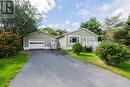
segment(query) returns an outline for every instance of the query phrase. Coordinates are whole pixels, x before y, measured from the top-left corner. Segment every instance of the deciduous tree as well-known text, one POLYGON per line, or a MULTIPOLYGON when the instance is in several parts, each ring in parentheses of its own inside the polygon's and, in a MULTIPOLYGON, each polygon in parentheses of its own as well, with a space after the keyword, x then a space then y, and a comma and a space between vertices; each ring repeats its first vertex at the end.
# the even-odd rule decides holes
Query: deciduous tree
POLYGON ((1 22, 3 26, 3 30, 2 28, 3 31, 13 32, 22 35, 20 36, 25 36, 30 33, 33 32, 35 32, 37 30, 38 24, 40 21, 39 19, 40 15, 35 7, 31 6, 30 1, 28 0, 20 0, 19 2, 18 0, 15 6, 15 13, 13 18, 1 18, 1 22))
POLYGON ((98 21, 97 20, 95 17, 91 17, 88 21, 81 23, 80 27, 83 28, 85 28, 95 33, 96 34, 100 35, 102 31, 101 27, 101 23, 98 21))

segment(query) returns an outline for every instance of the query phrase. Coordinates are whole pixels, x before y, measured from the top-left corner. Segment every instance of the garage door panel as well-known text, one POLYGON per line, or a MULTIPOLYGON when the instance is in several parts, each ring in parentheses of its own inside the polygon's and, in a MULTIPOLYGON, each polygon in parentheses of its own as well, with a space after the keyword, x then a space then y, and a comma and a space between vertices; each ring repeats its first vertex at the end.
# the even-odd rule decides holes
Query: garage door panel
POLYGON ((44 48, 44 41, 29 41, 29 49, 40 49, 44 48))

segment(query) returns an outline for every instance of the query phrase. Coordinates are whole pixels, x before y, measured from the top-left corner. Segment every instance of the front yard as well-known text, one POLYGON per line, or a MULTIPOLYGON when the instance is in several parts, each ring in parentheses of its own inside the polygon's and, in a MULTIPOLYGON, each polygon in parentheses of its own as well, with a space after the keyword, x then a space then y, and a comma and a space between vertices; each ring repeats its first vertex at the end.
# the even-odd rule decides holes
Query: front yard
POLYGON ((126 78, 130 79, 130 63, 125 64, 121 64, 117 66, 113 67, 114 66, 110 66, 106 64, 101 60, 100 59, 99 57, 94 54, 96 53, 87 53, 83 52, 78 55, 77 55, 71 51, 67 53, 69 54, 69 55, 75 58, 79 59, 83 61, 88 62, 90 63, 101 67, 114 72, 121 75, 122 76, 126 77, 126 78))
POLYGON ((24 52, 20 52, 20 53, 15 56, 14 56, 7 58, 0 59, 0 87, 7 87, 11 79, 13 79, 20 70, 25 63, 27 62, 28 58, 28 54, 24 52))

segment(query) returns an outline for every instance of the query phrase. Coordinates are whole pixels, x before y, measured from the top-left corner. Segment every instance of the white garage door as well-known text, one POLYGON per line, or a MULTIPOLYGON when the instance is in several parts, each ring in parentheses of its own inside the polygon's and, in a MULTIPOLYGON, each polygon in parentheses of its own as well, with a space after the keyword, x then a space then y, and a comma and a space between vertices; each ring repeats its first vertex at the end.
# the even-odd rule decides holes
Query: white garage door
POLYGON ((29 49, 43 49, 44 47, 44 41, 29 41, 29 49))

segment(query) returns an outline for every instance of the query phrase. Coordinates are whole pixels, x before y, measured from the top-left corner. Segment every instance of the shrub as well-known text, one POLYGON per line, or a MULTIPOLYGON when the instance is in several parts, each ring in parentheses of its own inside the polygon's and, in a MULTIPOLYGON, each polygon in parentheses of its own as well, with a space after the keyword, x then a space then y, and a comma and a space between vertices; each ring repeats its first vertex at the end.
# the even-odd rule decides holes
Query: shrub
POLYGON ((127 62, 130 57, 130 53, 128 47, 124 45, 110 41, 103 41, 97 49, 96 52, 97 55, 100 55, 98 56, 108 64, 111 65, 116 65, 122 63, 124 63, 126 60, 127 62))
POLYGON ((81 51, 82 53, 83 49, 83 48, 81 44, 79 43, 75 43, 72 48, 72 49, 75 54, 76 52, 78 56, 79 55, 81 51))
POLYGON ((12 33, 10 32, 1 32, 0 35, 0 57, 3 57, 12 55, 16 54, 19 50, 20 49, 21 41, 20 36, 12 33))
POLYGON ((92 52, 94 50, 92 49, 94 48, 85 46, 84 49, 85 52, 92 52))

